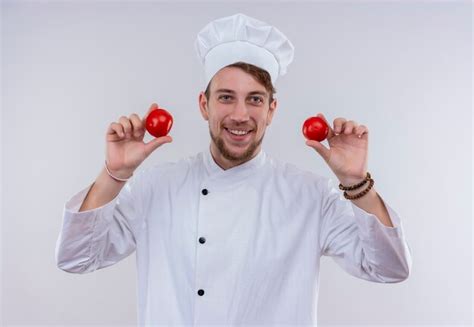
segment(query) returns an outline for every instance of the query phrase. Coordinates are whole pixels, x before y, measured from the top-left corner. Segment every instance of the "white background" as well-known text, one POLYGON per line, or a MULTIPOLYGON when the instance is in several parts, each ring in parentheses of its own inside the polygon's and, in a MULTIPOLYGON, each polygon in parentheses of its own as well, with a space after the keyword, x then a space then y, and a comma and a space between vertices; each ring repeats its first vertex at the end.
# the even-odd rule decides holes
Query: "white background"
POLYGON ((198 112, 197 97, 203 86, 202 70, 192 48, 197 32, 212 19, 241 12, 275 25, 289 37, 295 47, 295 58, 288 71, 276 84, 279 107, 264 140, 264 148, 269 155, 330 177, 335 177, 316 152, 304 144, 301 126, 306 117, 322 112, 331 121, 340 116, 369 127, 369 170, 374 177, 376 190, 401 215, 414 261, 412 275, 404 283, 385 285, 359 280, 345 273, 329 258, 323 258, 319 304, 319 324, 382 325, 471 325, 472 321, 472 111, 472 8, 470 2, 281 2, 199 3, 80 1, 4 1, 2 5, 2 234, 2 324, 7 325, 70 325, 91 324, 116 326, 136 323, 135 254, 114 266, 85 275, 68 274, 55 267, 54 246, 61 226, 64 203, 75 193, 92 182, 103 168, 105 133, 109 123, 134 112, 143 116, 153 101, 168 109, 174 116, 173 143, 164 145, 144 162, 142 168, 158 162, 174 161, 205 149, 209 143, 208 127, 198 112))

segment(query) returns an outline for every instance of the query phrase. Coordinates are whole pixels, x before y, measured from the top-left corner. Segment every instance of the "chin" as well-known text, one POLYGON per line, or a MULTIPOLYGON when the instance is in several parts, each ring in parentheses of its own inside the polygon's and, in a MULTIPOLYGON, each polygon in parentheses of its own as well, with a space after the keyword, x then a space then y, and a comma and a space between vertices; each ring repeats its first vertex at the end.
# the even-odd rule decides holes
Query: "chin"
POLYGON ((238 162, 247 160, 252 157, 253 153, 245 152, 236 152, 228 151, 221 154, 223 154, 223 155, 227 160, 234 161, 238 162))
POLYGON ((211 133, 211 138, 217 149, 222 156, 227 160, 234 162, 244 162, 249 160, 253 157, 263 140, 263 136, 258 142, 252 141, 245 145, 240 147, 235 145, 229 144, 221 137, 216 137, 211 133))
POLYGON ((225 145, 222 147, 218 145, 217 146, 218 149, 224 158, 230 161, 239 162, 244 162, 250 160, 254 155, 259 144, 251 143, 249 144, 248 144, 244 147, 238 147, 238 150, 236 151, 232 149, 233 147, 225 145))

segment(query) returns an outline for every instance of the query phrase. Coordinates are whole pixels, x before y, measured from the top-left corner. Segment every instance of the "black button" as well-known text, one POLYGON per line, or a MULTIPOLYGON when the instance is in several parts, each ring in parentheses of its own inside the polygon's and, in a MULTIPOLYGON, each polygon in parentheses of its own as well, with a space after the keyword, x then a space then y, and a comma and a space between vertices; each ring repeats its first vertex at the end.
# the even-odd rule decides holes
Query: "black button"
POLYGON ((203 195, 207 195, 208 194, 208 190, 207 189, 203 189, 202 192, 203 195))
POLYGON ((199 291, 198 289, 198 295, 203 296, 204 294, 204 290, 200 289, 199 291))
POLYGON ((199 240, 200 243, 203 244, 207 241, 206 240, 204 237, 200 237, 199 240))

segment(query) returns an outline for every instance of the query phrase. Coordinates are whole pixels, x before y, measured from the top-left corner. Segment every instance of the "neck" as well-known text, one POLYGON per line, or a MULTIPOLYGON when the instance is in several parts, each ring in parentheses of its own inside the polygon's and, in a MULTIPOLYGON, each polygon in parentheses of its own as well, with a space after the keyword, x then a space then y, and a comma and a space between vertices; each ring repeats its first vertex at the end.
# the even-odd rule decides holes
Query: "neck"
POLYGON ((238 166, 255 158, 260 151, 261 147, 260 146, 256 148, 254 152, 250 158, 239 160, 230 160, 224 157, 213 143, 211 141, 211 148, 210 146, 212 156, 214 160, 218 166, 225 170, 238 166))

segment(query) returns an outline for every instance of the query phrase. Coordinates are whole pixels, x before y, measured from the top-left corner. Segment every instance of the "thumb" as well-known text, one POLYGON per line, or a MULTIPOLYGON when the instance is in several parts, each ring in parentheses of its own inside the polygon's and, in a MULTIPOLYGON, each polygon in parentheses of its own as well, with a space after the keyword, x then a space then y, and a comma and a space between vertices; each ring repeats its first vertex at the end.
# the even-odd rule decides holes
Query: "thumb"
POLYGON ((307 140, 305 144, 311 147, 315 150, 322 156, 325 161, 327 161, 329 160, 330 152, 324 145, 317 141, 313 140, 307 140))
POLYGON ((173 141, 172 137, 168 135, 169 136, 165 136, 152 139, 151 141, 145 144, 145 150, 146 156, 148 156, 159 147, 164 144, 166 143, 170 143, 173 141))

